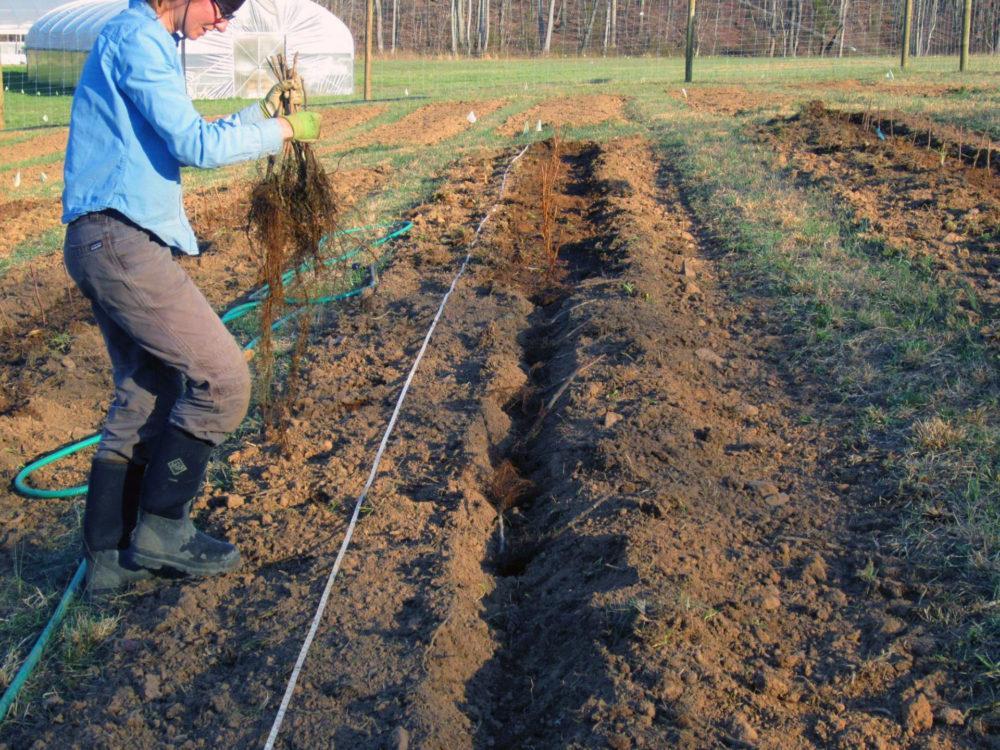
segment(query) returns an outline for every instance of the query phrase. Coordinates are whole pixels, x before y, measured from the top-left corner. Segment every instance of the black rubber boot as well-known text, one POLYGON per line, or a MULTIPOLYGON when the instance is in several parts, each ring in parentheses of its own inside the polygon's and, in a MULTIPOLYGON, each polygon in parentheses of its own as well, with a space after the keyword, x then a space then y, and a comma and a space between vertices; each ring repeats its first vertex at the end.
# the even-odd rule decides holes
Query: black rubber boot
POLYGON ((90 599, 107 596, 132 583, 150 578, 152 574, 150 570, 138 566, 121 551, 117 549, 92 552, 86 549, 85 554, 87 565, 85 576, 85 595, 90 599))
POLYGON ((176 427, 170 426, 163 434, 146 470, 140 504, 139 518, 128 553, 129 559, 138 565, 153 570, 167 569, 194 576, 204 576, 228 572, 239 566, 240 554, 234 545, 213 538, 195 528, 190 518, 190 510, 194 498, 200 491, 212 446, 189 435, 176 427))
POLYGON ((88 596, 105 595, 136 581, 151 577, 150 572, 120 558, 119 549, 128 539, 134 526, 143 467, 130 462, 96 459, 92 463, 83 523, 84 553, 87 563, 85 590, 88 596))

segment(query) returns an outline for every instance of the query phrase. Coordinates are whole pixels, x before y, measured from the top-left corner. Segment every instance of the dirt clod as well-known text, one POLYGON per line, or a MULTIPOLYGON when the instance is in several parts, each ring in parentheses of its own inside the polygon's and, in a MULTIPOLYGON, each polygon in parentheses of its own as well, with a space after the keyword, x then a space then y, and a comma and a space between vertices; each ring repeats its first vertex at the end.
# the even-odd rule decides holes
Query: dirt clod
POLYGON ((159 675, 151 673, 147 673, 144 678, 142 691, 143 693, 143 698, 147 701, 157 700, 161 695, 161 681, 159 675))
POLYGON ((742 743, 752 744, 757 742, 759 738, 759 733, 752 725, 746 716, 740 713, 736 713, 731 722, 731 731, 733 736, 742 743))
POLYGON ((934 719, 932 707, 930 702, 924 694, 920 693, 904 707, 903 724, 907 731, 913 734, 928 730, 932 727, 934 719))
POLYGON ((776 495, 780 492, 779 488, 772 482, 765 480, 752 481, 747 483, 747 488, 753 491, 759 497, 763 499, 771 496, 776 495))
POLYGON ((391 750, 408 750, 410 745, 410 736, 408 731, 402 727, 397 727, 393 733, 390 742, 390 746, 391 750))
POLYGON ((814 554, 803 567, 801 575, 803 581, 810 584, 826 582, 828 577, 828 572, 825 560, 820 554, 814 554))
POLYGON ((772 612, 781 608, 781 598, 775 593, 765 593, 759 600, 759 607, 765 611, 772 612))
POLYGON ((935 713, 935 718, 939 721, 950 726, 962 726, 965 722, 965 716, 964 712, 957 708, 952 706, 941 706, 935 713))
POLYGON ((721 369, 725 364, 725 359, 709 348, 700 348, 695 351, 695 356, 700 360, 713 365, 721 369))

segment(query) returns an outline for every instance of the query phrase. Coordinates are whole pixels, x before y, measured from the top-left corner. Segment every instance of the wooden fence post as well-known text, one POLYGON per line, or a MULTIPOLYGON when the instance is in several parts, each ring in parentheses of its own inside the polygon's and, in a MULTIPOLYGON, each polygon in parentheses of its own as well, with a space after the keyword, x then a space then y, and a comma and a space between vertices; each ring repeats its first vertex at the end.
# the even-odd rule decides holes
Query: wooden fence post
POLYGON ((685 65, 685 82, 691 83, 693 79, 693 62, 695 42, 695 18, 696 0, 688 0, 688 14, 685 65))
POLYGON ((902 36, 901 65, 901 69, 906 69, 909 63, 910 41, 911 27, 913 11, 913 0, 904 0, 904 6, 902 36))
POLYGON ((969 52, 971 30, 972 0, 964 0, 963 7, 962 30, 960 61, 960 72, 965 72, 967 67, 969 52))
POLYGON ((364 98, 365 101, 370 101, 372 97, 372 42, 373 32, 374 0, 367 0, 366 21, 365 48, 364 98))

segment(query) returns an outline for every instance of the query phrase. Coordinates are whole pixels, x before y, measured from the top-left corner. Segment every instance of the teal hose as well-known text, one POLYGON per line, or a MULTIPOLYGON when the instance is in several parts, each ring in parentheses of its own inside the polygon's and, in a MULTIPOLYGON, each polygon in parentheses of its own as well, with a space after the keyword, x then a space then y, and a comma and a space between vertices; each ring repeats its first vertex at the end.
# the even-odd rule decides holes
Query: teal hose
MULTIPOLYGON (((16 675, 0 698, 0 723, 2 723, 22 688, 31 675, 52 635, 58 628, 66 613, 68 607, 85 577, 87 563, 84 559, 78 566, 51 617, 16 675)), ((99 442, 102 434, 96 433, 81 440, 61 448, 25 466, 16 476, 13 485, 17 492, 31 498, 65 498, 87 493, 87 485, 61 489, 42 489, 29 486, 25 481, 33 472, 99 442)), ((367 288, 376 286, 378 263, 370 267, 370 279, 368 283, 343 293, 320 297, 306 301, 288 300, 303 305, 272 324, 273 330, 298 317, 311 305, 327 304, 359 295, 367 288)), ((390 229, 387 233, 368 246, 379 247, 408 232, 413 227, 409 221, 391 225, 381 224, 344 230, 332 236, 348 235, 372 229, 390 229)), ((224 323, 237 320, 260 306, 270 291, 266 285, 252 292, 249 302, 238 304, 221 316, 224 323)), ((343 262, 359 254, 366 245, 361 245, 353 250, 335 258, 324 261, 325 267, 343 262)), ((283 275, 283 283, 290 281, 297 273, 312 268, 308 263, 283 275)), ((253 349, 261 339, 258 335, 245 346, 244 350, 253 349)), ((328 241, 324 236, 321 247, 328 241)))
MULTIPOLYGON (((13 481, 14 490, 24 496, 35 499, 65 498, 85 494, 88 485, 59 489, 50 489, 31 487, 26 480, 32 473, 59 460, 98 443, 101 437, 100 433, 95 433, 30 463, 20 470, 13 481)), ((329 267, 346 261, 360 254, 366 247, 377 248, 407 233, 412 227, 412 222, 407 221, 396 224, 379 224, 353 228, 339 231, 333 237, 350 235, 374 229, 388 229, 384 235, 368 245, 360 245, 352 250, 337 257, 324 260, 323 267, 329 267)), ((303 313, 309 305, 325 305, 361 294, 365 288, 373 287, 377 281, 376 266, 372 266, 370 282, 342 293, 305 300, 287 299, 290 303, 303 305, 271 325, 272 330, 276 330, 303 313)), ((249 295, 250 301, 235 305, 221 316, 221 321, 228 323, 240 319, 259 307, 271 292, 266 283, 249 295)), ((311 263, 305 263, 297 269, 292 269, 283 275, 283 284, 291 281, 297 274, 311 269, 311 263)), ((244 350, 255 349, 261 337, 257 336, 244 346, 244 350)), ((328 242, 325 236, 321 242, 321 248, 328 242)))
POLYGON ((76 442, 61 448, 29 464, 22 469, 15 478, 14 487, 17 492, 28 497, 39 499, 70 497, 87 493, 87 484, 63 489, 42 489, 29 486, 24 480, 33 472, 81 450, 96 444, 100 441, 101 433, 96 433, 76 442))
POLYGON ((74 595, 83 580, 86 571, 87 563, 83 559, 78 567, 60 600, 54 612, 21 667, 0 699, 0 723, 4 720, 9 710, 40 659, 43 651, 49 639, 59 626, 74 595))

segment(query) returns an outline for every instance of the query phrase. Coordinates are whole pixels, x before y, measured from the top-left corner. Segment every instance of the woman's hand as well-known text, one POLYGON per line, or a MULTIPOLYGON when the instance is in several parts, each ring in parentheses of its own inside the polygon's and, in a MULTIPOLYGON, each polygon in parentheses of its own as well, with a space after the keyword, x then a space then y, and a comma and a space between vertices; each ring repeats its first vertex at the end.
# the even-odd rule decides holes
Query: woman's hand
POLYGON ((279 119, 279 123, 288 127, 288 131, 283 129, 282 133, 290 133, 284 137, 300 142, 315 142, 319 137, 321 125, 321 116, 315 112, 309 111, 300 111, 279 119))
POLYGON ((261 109, 268 118, 280 115, 283 110, 282 103, 287 100, 292 110, 303 105, 305 100, 302 78, 297 74, 290 79, 275 84, 260 102, 261 109))

